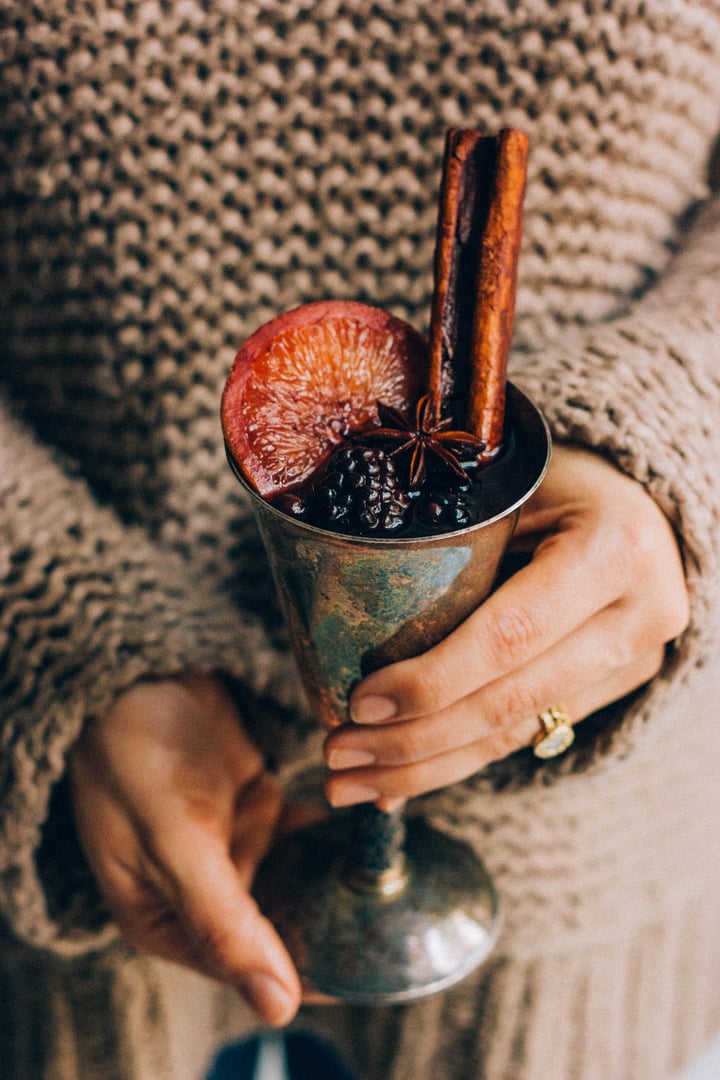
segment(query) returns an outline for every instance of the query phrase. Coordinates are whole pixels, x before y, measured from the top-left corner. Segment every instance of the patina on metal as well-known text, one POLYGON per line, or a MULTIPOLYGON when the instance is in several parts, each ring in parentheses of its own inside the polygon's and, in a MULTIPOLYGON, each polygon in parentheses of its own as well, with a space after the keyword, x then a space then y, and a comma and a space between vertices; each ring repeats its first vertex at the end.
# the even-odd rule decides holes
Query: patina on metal
POLYGON ((499 919, 497 896, 489 875, 470 847, 428 826, 421 818, 408 820, 404 838, 401 887, 387 888, 388 879, 380 877, 374 889, 363 877, 358 881, 348 858, 358 834, 355 812, 336 812, 330 821, 308 827, 282 841, 262 868, 254 890, 261 909, 270 915, 298 968, 323 993, 362 1005, 407 1001, 443 990, 472 972, 487 957, 498 935, 499 919))
MULTIPOLYGON (((469 848, 410 820, 406 834, 401 814, 387 815, 375 808, 359 808, 297 834, 273 855, 258 879, 257 894, 265 911, 276 924, 300 970, 319 990, 349 1000, 370 1002, 409 999, 436 991, 463 977, 485 958, 495 939, 498 901, 486 872, 469 848)), ((547 426, 535 406, 513 384, 508 385, 508 417, 521 438, 516 470, 510 478, 508 503, 486 520, 457 531, 423 537, 375 539, 339 535, 295 520, 268 504, 249 488, 235 462, 230 463, 250 493, 310 705, 319 721, 328 728, 349 721, 348 698, 355 683, 378 667, 420 654, 443 639, 477 608, 491 590, 522 505, 540 483, 549 462, 550 442, 547 426)))

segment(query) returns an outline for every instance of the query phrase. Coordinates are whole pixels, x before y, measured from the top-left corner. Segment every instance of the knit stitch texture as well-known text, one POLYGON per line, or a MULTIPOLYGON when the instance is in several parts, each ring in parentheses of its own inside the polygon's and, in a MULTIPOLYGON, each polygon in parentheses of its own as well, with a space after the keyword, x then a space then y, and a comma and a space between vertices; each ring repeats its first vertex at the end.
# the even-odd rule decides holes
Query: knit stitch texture
POLYGON ((310 727, 249 507, 227 467, 218 419, 221 386, 239 343, 264 321, 307 300, 344 296, 384 307, 426 330, 443 134, 449 125, 526 130, 531 149, 511 375, 543 408, 556 439, 595 448, 647 488, 671 521, 681 544, 691 596, 692 623, 649 688, 579 726, 574 751, 545 765, 523 752, 412 808, 475 845, 499 882, 507 918, 496 962, 455 992, 417 1007, 312 1016, 346 1045, 372 1079, 483 1077, 492 1080, 663 1080, 718 1024, 718 930, 712 897, 720 871, 708 848, 720 824, 720 798, 712 778, 720 756, 708 706, 717 700, 720 621, 720 199, 711 189, 714 143, 720 130, 720 8, 716 0, 509 0, 421 2, 417 0, 136 0, 0 0, 0 905, 10 935, 0 999, 12 1002, 13 1023, 0 1038, 0 1056, 13 1080, 191 1080, 169 1047, 182 1015, 207 1017, 195 1049, 198 1071, 216 1039, 238 1027, 226 995, 114 948, 97 955, 116 938, 73 840, 63 783, 67 755, 83 724, 97 722, 122 690, 142 676, 217 670, 233 680, 260 744, 294 768, 314 750, 310 727), (43 1048, 22 1040, 23 1018, 41 1007, 27 996, 28 977, 44 988, 43 1048))

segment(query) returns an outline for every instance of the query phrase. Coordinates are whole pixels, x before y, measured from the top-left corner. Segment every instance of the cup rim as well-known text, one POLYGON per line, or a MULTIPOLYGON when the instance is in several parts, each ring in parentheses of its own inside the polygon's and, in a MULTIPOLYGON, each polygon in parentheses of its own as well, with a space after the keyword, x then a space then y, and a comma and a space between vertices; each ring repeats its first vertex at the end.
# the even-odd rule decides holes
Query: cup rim
POLYGON ((552 440, 548 423, 538 406, 509 379, 507 385, 508 396, 516 399, 517 403, 532 411, 544 437, 545 447, 544 458, 532 483, 514 502, 495 515, 462 528, 409 537, 370 537, 336 532, 296 519, 274 506, 254 489, 235 460, 225 439, 226 455, 232 472, 251 497, 253 503, 262 507, 264 512, 272 518, 276 518, 300 531, 345 545, 378 547, 385 549, 435 543, 439 541, 462 537, 470 533, 489 526, 509 516, 519 509, 537 489, 544 478, 548 469, 552 451, 552 440))

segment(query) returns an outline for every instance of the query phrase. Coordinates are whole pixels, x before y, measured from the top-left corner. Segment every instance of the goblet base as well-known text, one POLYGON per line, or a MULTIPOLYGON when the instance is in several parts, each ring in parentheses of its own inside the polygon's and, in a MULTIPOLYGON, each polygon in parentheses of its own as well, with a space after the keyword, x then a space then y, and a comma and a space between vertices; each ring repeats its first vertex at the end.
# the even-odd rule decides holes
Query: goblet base
POLYGON ((281 841, 261 866, 254 889, 258 903, 277 928, 301 974, 320 992, 349 1002, 373 1004, 407 1001, 439 992, 462 980, 485 960, 496 939, 499 920, 497 896, 488 873, 469 846, 434 829, 418 818, 407 821, 403 857, 397 866, 373 882, 354 874, 346 853, 352 849, 353 817, 339 813, 327 820, 302 829, 281 841))

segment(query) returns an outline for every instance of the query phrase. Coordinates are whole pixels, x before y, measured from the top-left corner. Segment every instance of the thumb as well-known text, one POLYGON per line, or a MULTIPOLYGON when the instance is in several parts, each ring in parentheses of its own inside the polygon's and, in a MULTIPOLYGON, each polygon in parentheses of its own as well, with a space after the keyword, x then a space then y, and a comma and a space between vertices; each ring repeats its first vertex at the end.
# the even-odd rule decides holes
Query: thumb
POLYGON ((176 910, 188 943, 195 955, 197 965, 211 976, 234 985, 264 1022, 276 1026, 287 1024, 293 1017, 300 1003, 301 989, 298 975, 287 951, 269 920, 262 915, 255 901, 244 887, 231 859, 221 846, 211 848, 206 834, 194 848, 188 845, 173 867, 177 890, 176 910))

